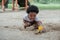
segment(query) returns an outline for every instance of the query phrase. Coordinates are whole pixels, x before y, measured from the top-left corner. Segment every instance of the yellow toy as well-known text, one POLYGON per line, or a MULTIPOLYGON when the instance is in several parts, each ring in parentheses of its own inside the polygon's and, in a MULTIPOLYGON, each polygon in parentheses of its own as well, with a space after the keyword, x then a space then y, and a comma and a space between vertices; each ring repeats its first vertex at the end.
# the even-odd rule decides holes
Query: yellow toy
POLYGON ((38 26, 38 30, 37 28, 38 33, 43 31, 43 29, 44 29, 42 25, 38 26))
POLYGON ((44 33, 46 32, 45 28, 41 25, 39 26, 38 27, 38 28, 35 34, 38 34, 41 33, 39 34, 44 33))
POLYGON ((37 32, 35 34, 41 33, 44 29, 45 28, 41 25, 39 26, 38 27, 37 32))
POLYGON ((41 24, 38 28, 39 31, 42 31, 43 30, 43 26, 41 24))

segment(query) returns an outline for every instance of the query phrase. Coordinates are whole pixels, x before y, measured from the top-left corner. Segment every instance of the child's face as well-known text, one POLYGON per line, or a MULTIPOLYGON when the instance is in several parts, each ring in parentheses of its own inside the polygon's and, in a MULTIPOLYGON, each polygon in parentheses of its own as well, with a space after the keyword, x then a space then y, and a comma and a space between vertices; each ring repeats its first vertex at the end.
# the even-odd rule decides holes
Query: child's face
POLYGON ((34 21, 37 14, 34 12, 30 12, 28 15, 29 19, 33 21, 33 19, 34 21))

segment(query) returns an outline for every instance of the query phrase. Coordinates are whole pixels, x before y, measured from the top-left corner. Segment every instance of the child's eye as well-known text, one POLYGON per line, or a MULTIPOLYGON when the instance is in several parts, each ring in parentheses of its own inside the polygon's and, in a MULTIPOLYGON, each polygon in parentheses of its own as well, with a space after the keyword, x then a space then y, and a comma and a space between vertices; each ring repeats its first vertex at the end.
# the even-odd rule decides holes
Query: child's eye
POLYGON ((36 15, 37 14, 33 13, 28 14, 31 16, 29 17, 36 17, 36 15))

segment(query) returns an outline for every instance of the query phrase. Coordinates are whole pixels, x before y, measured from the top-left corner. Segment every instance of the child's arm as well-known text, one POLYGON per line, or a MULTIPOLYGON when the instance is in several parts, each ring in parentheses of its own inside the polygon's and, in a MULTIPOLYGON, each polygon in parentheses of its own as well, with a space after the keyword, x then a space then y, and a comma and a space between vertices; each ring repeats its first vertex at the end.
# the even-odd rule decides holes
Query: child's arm
POLYGON ((41 21, 37 21, 37 24, 38 26, 43 24, 42 23, 41 21))
POLYGON ((38 19, 40 18, 36 17, 35 20, 36 21, 38 26, 42 24, 42 22, 38 19))
POLYGON ((27 26, 28 28, 30 25, 30 23, 28 21, 24 20, 23 19, 24 25, 25 30, 27 26))

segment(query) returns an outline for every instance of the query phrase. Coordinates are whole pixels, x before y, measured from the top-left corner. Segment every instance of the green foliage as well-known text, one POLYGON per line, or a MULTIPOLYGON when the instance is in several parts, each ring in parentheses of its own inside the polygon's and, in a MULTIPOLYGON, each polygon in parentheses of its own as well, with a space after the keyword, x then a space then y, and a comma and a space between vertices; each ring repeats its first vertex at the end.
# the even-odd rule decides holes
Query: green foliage
POLYGON ((9 4, 13 3, 12 2, 12 0, 9 0, 9 4))
POLYGON ((43 4, 47 4, 54 3, 59 4, 60 2, 60 0, 32 0, 35 2, 43 4))
POLYGON ((1 0, 0 0, 1 3, 3 1, 1 0))
POLYGON ((48 0, 40 0, 40 3, 45 4, 49 3, 48 2, 48 0))

